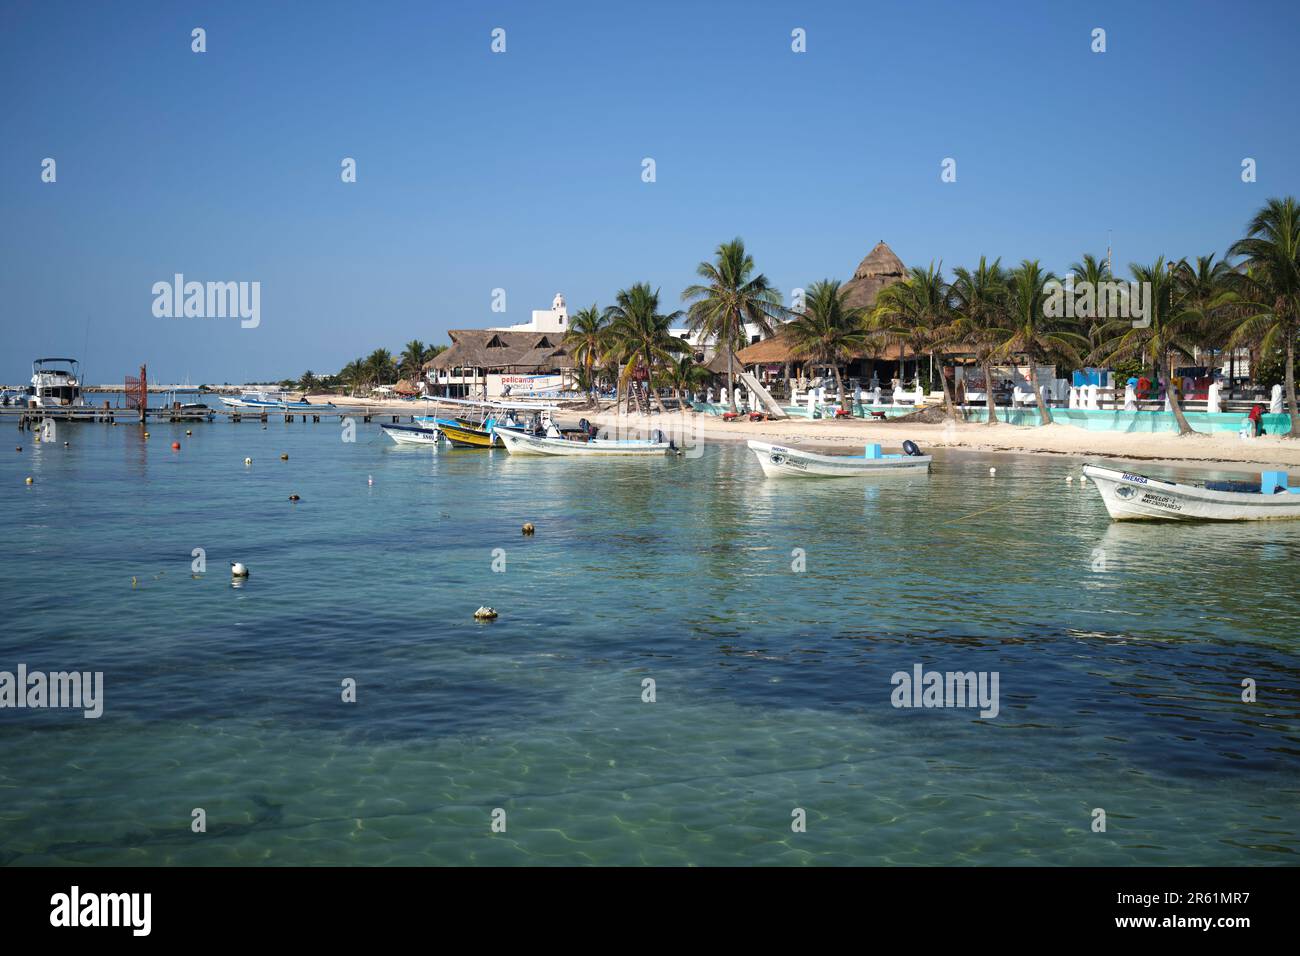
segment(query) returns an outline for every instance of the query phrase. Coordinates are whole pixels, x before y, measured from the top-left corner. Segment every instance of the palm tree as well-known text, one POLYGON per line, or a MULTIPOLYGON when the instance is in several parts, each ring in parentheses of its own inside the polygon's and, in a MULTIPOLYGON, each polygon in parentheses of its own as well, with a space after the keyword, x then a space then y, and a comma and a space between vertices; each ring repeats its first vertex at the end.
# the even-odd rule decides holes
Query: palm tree
MULTIPOLYGON (((1076 286, 1087 282, 1097 294, 1101 290, 1102 284, 1113 281, 1108 262, 1104 259, 1100 259, 1090 254, 1085 253, 1080 261, 1073 263, 1070 267, 1070 273, 1076 277, 1076 286)), ((1089 341, 1091 351, 1096 349, 1101 343, 1101 329, 1105 322, 1104 318, 1092 317, 1085 332, 1089 341)))
POLYGON ((406 344, 399 359, 398 368, 400 375, 404 378, 412 378, 417 380, 422 377, 424 362, 428 360, 424 343, 419 340, 412 340, 406 344))
POLYGON ((807 291, 804 309, 786 325, 783 334, 788 337, 792 354, 832 368, 837 384, 839 408, 846 407, 845 383, 840 368, 862 352, 871 339, 862 310, 849 307, 846 302, 847 291, 842 289, 839 281, 824 279, 811 284, 807 291))
POLYGON ((680 400, 684 391, 692 391, 702 387, 710 377, 710 372, 706 367, 696 362, 693 354, 688 354, 679 357, 673 362, 665 366, 660 378, 663 385, 673 389, 674 397, 680 400))
POLYGON ((1236 304, 1235 296, 1229 287, 1230 277, 1233 271, 1225 260, 1217 260, 1214 254, 1196 257, 1195 263, 1183 261, 1175 274, 1181 309, 1194 314, 1195 342, 1207 351, 1216 351, 1222 348, 1231 331, 1229 318, 1236 304))
POLYGON ((913 267, 905 279, 881 290, 870 320, 875 339, 904 346, 918 355, 927 355, 938 363, 947 414, 952 418, 956 415, 952 393, 942 367, 942 354, 959 336, 960 326, 955 323, 952 311, 949 288, 942 274, 942 265, 937 266, 932 262, 928 268, 913 267))
POLYGON ((364 361, 365 372, 369 381, 373 384, 386 384, 388 379, 394 378, 396 369, 392 354, 387 349, 375 349, 364 361))
POLYGON ((1197 332, 1204 326, 1205 318, 1196 307, 1187 307, 1177 273, 1187 268, 1185 261, 1167 263, 1162 255, 1151 265, 1130 264, 1132 277, 1147 288, 1147 312, 1145 320, 1139 328, 1129 319, 1119 318, 1107 322, 1102 328, 1103 344, 1095 353, 1109 363, 1114 364, 1137 358, 1151 363, 1161 370, 1166 382, 1166 396, 1182 436, 1193 432, 1182 410, 1174 374, 1174 365, 1177 354, 1192 355, 1197 332))
POLYGON ((344 366, 338 377, 351 391, 355 395, 357 389, 366 383, 367 377, 364 359, 358 358, 344 366))
MULTIPOLYGON (((627 382, 638 368, 644 368, 649 378, 658 364, 672 362, 681 351, 691 348, 689 343, 670 334, 671 324, 682 314, 678 311, 666 315, 659 312, 659 290, 651 290, 649 283, 638 283, 617 293, 616 303, 604 311, 610 326, 610 339, 606 354, 615 358, 622 366, 618 379, 620 383, 627 382)), ((651 389, 651 397, 661 412, 666 411, 657 394, 651 389)))
POLYGON ((321 384, 317 378, 311 370, 307 370, 301 377, 297 385, 298 389, 305 394, 309 394, 321 384))
POLYGON ((580 310, 573 315, 563 341, 565 347, 582 371, 582 376, 587 385, 590 399, 594 401, 594 380, 593 369, 607 348, 608 326, 606 319, 594 302, 590 307, 580 310))
POLYGON ((728 388, 731 410, 735 412, 734 352, 744 346, 745 323, 756 325, 763 335, 774 335, 774 325, 788 314, 777 291, 763 274, 753 275, 755 268, 753 258, 747 253, 742 239, 738 237, 717 247, 714 262, 700 262, 697 272, 704 284, 693 284, 682 292, 682 301, 691 303, 688 310, 691 332, 727 350, 728 388))
POLYGON ((1229 340, 1229 348, 1246 343, 1258 343, 1262 355, 1280 349, 1285 351, 1284 383, 1290 423, 1289 437, 1300 437, 1300 411, 1297 407, 1294 372, 1296 339, 1300 317, 1300 207, 1293 196, 1283 199, 1271 198, 1248 223, 1246 236, 1236 241, 1228 250, 1228 257, 1242 256, 1244 271, 1234 273, 1228 282, 1244 312, 1229 340))
POLYGON ((973 272, 963 267, 954 268, 954 279, 950 287, 952 310, 956 318, 956 337, 973 348, 984 377, 988 425, 998 424, 992 377, 993 358, 999 348, 1011 334, 1007 326, 1008 308, 1007 275, 996 258, 991 265, 982 255, 978 266, 973 272))
POLYGON ((1041 393, 1037 373, 1038 363, 1053 354, 1058 354, 1075 363, 1079 364, 1079 349, 1087 346, 1087 339, 1068 327, 1069 320, 1049 316, 1044 308, 1049 297, 1048 284, 1060 282, 1051 271, 1044 271, 1038 261, 1026 259, 1008 274, 1008 329, 1010 334, 994 353, 998 358, 1023 354, 1029 365, 1030 383, 1035 395, 1041 425, 1050 424, 1051 418, 1041 393))

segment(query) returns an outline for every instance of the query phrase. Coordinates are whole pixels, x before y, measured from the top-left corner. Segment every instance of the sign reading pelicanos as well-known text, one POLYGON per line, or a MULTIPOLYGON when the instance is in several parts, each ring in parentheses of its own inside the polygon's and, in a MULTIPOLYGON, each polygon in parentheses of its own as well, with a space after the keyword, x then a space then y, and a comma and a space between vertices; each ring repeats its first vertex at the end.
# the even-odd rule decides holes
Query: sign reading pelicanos
POLYGON ((516 390, 533 390, 556 389, 561 388, 563 384, 563 376, 558 375, 501 375, 500 380, 501 386, 508 386, 516 390))

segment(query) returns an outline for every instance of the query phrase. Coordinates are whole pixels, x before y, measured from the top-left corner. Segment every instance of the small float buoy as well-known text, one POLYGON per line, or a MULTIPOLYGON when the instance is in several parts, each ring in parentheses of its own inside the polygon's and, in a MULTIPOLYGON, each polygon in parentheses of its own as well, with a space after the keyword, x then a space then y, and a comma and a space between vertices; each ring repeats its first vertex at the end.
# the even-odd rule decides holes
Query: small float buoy
POLYGON ((192 430, 187 429, 185 433, 187 437, 188 436, 192 436, 192 430))
POLYGON ((22 446, 16 446, 16 452, 21 452, 22 450, 22 446))
POLYGON ((251 457, 246 457, 244 460, 244 464, 247 466, 252 464, 252 460, 251 457))
POLYGON ((295 502, 300 500, 300 496, 296 494, 292 494, 289 496, 289 500, 295 502))
POLYGON ((143 436, 146 440, 150 437, 150 433, 148 431, 144 431, 146 432, 143 432, 143 436))
POLYGON ((498 618, 498 612, 492 607, 482 606, 473 613, 476 620, 492 620, 498 618))
POLYGON ((1065 480, 1067 484, 1073 482, 1073 477, 1071 476, 1067 476, 1066 475, 1065 480))
POLYGON ((1087 483, 1087 479, 1086 476, 1080 476, 1080 484, 1082 485, 1087 483))
POLYGON ((137 588, 137 579, 134 575, 131 579, 131 583, 133 588, 137 588))
POLYGON ((31 476, 27 476, 25 480, 25 485, 34 485, 34 480, 31 476))
POLYGON ((249 571, 243 563, 231 562, 231 572, 233 577, 240 578, 245 578, 249 576, 249 571))
POLYGON ((174 450, 179 450, 181 446, 178 441, 173 441, 171 448, 174 450))
POLYGON ((280 457, 281 460, 284 461, 288 460, 289 456, 288 457, 287 453, 282 453, 280 457))
POLYGON ((369 486, 373 486, 373 476, 368 476, 368 484, 369 486))
POLYGON ((70 442, 68 441, 66 441, 62 444, 64 444, 64 447, 70 447, 70 442))
POLYGON ((997 471, 996 467, 991 467, 990 466, 989 471, 990 476, 992 476, 996 475, 996 471, 997 471))
POLYGON ((531 522, 526 522, 522 527, 522 534, 526 536, 532 536, 535 532, 535 525, 531 522))

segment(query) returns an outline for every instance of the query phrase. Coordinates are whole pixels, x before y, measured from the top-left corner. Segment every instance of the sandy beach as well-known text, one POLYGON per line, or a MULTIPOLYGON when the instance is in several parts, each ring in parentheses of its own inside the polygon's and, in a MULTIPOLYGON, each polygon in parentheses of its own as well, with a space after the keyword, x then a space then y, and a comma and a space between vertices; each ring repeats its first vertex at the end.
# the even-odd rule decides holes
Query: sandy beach
MULTIPOLYGON (((924 449, 955 448, 989 452, 1062 455, 1082 459, 1105 458, 1176 463, 1242 465, 1252 472, 1258 464, 1300 469, 1300 441, 1267 435, 1245 441, 1233 433, 1178 435, 1171 433, 1128 433, 1092 431, 1057 423, 1046 426, 972 423, 930 424, 852 420, 793 419, 767 422, 723 422, 720 417, 691 412, 644 416, 599 412, 575 405, 558 416, 566 422, 584 417, 601 426, 629 430, 658 428, 676 435, 689 434, 700 440, 721 441, 757 440, 845 449, 877 441, 890 451, 909 438, 924 449)), ((334 402, 336 406, 403 415, 425 414, 437 401, 343 399, 336 395, 311 395, 312 403, 334 402)))
POLYGON ((655 415, 650 418, 602 413, 586 414, 590 420, 609 427, 685 430, 703 440, 758 440, 846 449, 877 441, 891 451, 910 438, 924 449, 957 448, 991 452, 1051 454, 1087 459, 1103 457, 1143 461, 1245 465, 1253 471, 1256 465, 1300 466, 1300 442, 1271 435, 1243 441, 1236 433, 1199 434, 1184 436, 1168 433, 1128 433, 1092 431, 1057 423, 1045 426, 973 423, 929 424, 851 420, 819 420, 797 419, 762 422, 723 422, 719 417, 695 413, 655 415))

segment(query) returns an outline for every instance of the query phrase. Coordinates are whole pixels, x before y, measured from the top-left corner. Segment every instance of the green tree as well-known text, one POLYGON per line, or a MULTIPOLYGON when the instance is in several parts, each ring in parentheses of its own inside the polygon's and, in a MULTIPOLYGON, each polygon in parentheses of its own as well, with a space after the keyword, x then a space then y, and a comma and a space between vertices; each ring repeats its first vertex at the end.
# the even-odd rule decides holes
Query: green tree
POLYGON ((1204 323, 1204 318, 1196 309, 1187 307, 1177 273, 1186 267, 1186 262, 1172 263, 1161 257, 1150 265, 1130 264, 1132 277, 1147 289, 1147 310, 1145 318, 1137 324, 1131 318, 1117 318, 1106 323, 1102 330, 1103 343, 1097 351, 1107 363, 1115 364, 1137 357, 1160 368, 1166 383, 1166 395, 1181 436, 1194 432, 1186 419, 1178 394, 1178 387, 1174 372, 1176 357, 1180 354, 1192 356, 1197 335, 1204 323))
POLYGON ((595 384, 594 369, 607 349, 609 334, 609 321, 594 302, 590 307, 579 310, 571 317, 569 327, 564 337, 564 345, 580 369, 580 379, 594 402, 595 384))
MULTIPOLYGON (((648 379, 659 365, 675 361, 677 354, 690 347, 688 343, 670 334, 671 324, 680 316, 680 312, 660 314, 659 291, 651 289, 649 283, 638 283, 617 293, 615 304, 606 309, 605 315, 610 327, 606 354, 612 356, 622 367, 617 380, 625 385, 639 368, 645 369, 648 379)), ((651 389, 651 399, 661 412, 666 411, 657 394, 651 389)))
POLYGON ((696 271, 703 282, 688 286, 682 293, 682 301, 690 303, 687 312, 692 333, 726 351, 728 366, 728 392, 732 411, 736 411, 734 353, 745 345, 745 323, 755 325, 763 335, 773 335, 775 325, 789 313, 782 305, 781 295, 763 274, 755 275, 754 259, 747 253, 742 239, 738 237, 717 247, 714 262, 700 262, 696 271))
POLYGON ((1278 350, 1285 353, 1284 387, 1290 422, 1289 438, 1300 437, 1300 411, 1297 407, 1294 370, 1297 332, 1300 321, 1300 209, 1294 197, 1269 199, 1248 224, 1246 236, 1233 243, 1228 252, 1229 257, 1241 257, 1244 270, 1235 272, 1227 280, 1242 313, 1228 341, 1229 348, 1256 342, 1262 355, 1278 350))
POLYGON ((938 364, 947 415, 955 418, 956 412, 951 389, 942 367, 944 352, 960 338, 961 329, 952 312, 949 288, 942 274, 942 265, 931 264, 928 268, 912 267, 906 279, 880 290, 870 321, 874 337, 883 342, 901 345, 918 355, 927 355, 938 364))
POLYGON ((955 337, 973 349, 984 376, 987 417, 987 424, 998 424, 993 385, 992 368, 995 355, 1010 335, 1007 276, 1000 264, 1000 258, 990 263, 982 255, 974 272, 960 266, 954 269, 954 279, 950 287, 952 313, 955 318, 955 337))
POLYGON ((1034 392, 1041 425, 1050 424, 1051 417, 1042 395, 1037 373, 1039 363, 1053 356, 1061 356, 1075 364, 1080 364, 1080 350, 1087 348, 1087 339, 1075 331, 1072 322, 1062 317, 1048 316, 1046 306, 1053 284, 1059 290, 1059 281, 1053 273, 1043 270, 1038 260, 1025 260, 1008 274, 1008 329, 1010 333, 995 354, 999 359, 1019 355, 1024 356, 1029 366, 1031 387, 1034 392))
POLYGON ((865 325, 863 311, 847 306, 847 293, 838 281, 825 279, 811 284, 806 293, 803 312, 794 313, 794 318, 785 325, 783 332, 790 343, 792 355, 832 368, 837 386, 839 407, 846 408, 845 382, 840 368, 864 350, 870 341, 870 335, 865 325))

